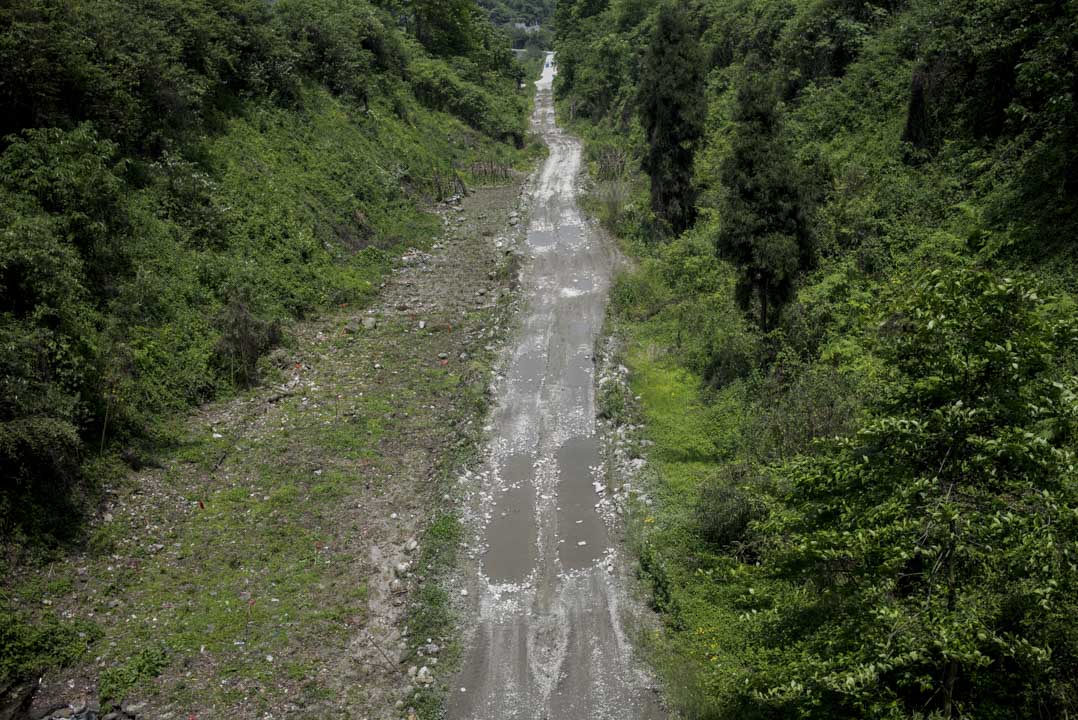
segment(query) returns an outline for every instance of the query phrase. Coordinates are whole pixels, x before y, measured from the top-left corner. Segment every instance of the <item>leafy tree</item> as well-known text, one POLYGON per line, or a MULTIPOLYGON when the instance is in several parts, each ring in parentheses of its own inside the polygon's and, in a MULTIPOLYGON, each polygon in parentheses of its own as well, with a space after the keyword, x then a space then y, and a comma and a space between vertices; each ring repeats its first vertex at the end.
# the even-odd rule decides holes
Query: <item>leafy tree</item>
POLYGON ((692 226, 696 216, 696 193, 693 183, 693 166, 696 147, 703 134, 706 109, 703 72, 704 60, 697 38, 697 32, 689 12, 677 3, 666 3, 660 9, 650 43, 645 55, 639 87, 639 113, 648 146, 642 167, 651 179, 651 206, 657 217, 676 235, 692 226))
POLYGON ((404 65, 403 54, 372 8, 357 6, 351 12, 342 13, 338 2, 331 0, 300 2, 282 0, 276 7, 277 16, 291 47, 295 49, 298 67, 307 75, 317 79, 335 94, 349 96, 362 102, 366 110, 369 101, 370 80, 376 71, 401 73, 404 65))
POLYGON ((792 155, 783 131, 782 115, 774 85, 760 69, 751 67, 740 83, 733 119, 735 126, 729 153, 721 167, 722 198, 720 205, 721 227, 716 240, 718 253, 739 267, 738 301, 747 310, 755 293, 759 311, 759 326, 764 332, 771 328, 779 310, 792 297, 796 275, 813 264, 815 241, 810 219, 813 200, 807 175, 792 155))
POLYGON ((436 55, 466 54, 474 47, 474 20, 477 10, 474 0, 411 0, 411 10, 416 36, 425 47, 436 55))
POLYGON ((555 0, 479 0, 479 4, 488 11, 493 22, 499 25, 504 25, 517 22, 529 24, 542 25, 551 18, 554 11, 555 0))
POLYGON ((386 245, 398 241, 394 228, 413 212, 413 200, 435 183, 426 177, 489 145, 478 135, 523 142, 526 102, 514 90, 517 71, 506 42, 478 12, 472 0, 416 1, 434 57, 403 39, 413 2, 348 0, 168 0, 132 3, 121 0, 22 0, 0 4, 0 181, 0 493, 0 536, 20 533, 40 540, 78 526, 73 517, 98 455, 152 438, 164 417, 212 397, 218 388, 255 381, 258 360, 280 337, 279 320, 362 295, 363 274, 382 261, 352 254, 376 235, 386 245), (462 144, 419 135, 417 128, 443 120, 427 113, 416 118, 413 96, 456 115, 479 130, 462 144), (289 149, 309 135, 329 134, 344 144, 333 152, 297 153, 289 149), (393 108, 358 125, 344 120, 369 101, 393 108), (392 165, 393 178, 369 170, 392 165))
POLYGON ((877 404, 875 416, 859 433, 789 467, 785 509, 765 525, 773 543, 765 561, 774 573, 809 585, 800 644, 770 678, 770 701, 818 708, 804 717, 969 717, 992 708, 1013 708, 1007 717, 1065 717, 1075 711, 1074 665, 1078 644, 1071 627, 1078 608, 1078 495, 1072 446, 1078 424, 1078 380, 1059 364, 1078 344, 1076 324, 1039 297, 1031 285, 975 269, 934 272, 913 287, 886 329, 883 356, 899 374, 892 388, 877 404))

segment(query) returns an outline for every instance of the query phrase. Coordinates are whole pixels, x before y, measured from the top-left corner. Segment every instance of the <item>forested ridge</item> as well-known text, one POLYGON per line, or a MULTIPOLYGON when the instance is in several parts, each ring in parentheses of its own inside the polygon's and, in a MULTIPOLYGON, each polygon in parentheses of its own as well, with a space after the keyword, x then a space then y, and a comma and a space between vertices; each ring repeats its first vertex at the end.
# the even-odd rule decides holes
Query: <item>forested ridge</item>
POLYGON ((639 503, 630 535, 665 631, 650 650, 675 706, 690 718, 1067 718, 1078 708, 1078 481, 1074 466, 1076 399, 1074 238, 1078 220, 1078 19, 1075 3, 1058 1, 632 0, 562 0, 555 11, 560 116, 586 139, 590 207, 638 261, 612 289, 611 329, 621 341, 636 403, 614 382, 601 389, 600 412, 614 423, 642 424, 648 501, 639 503))
POLYGON ((189 406, 256 382, 265 354, 287 338, 287 323, 326 308, 363 302, 375 292, 393 247, 429 236, 438 224, 422 207, 462 191, 473 163, 512 165, 523 147, 528 96, 517 88, 525 70, 512 60, 507 40, 472 2, 264 2, 260 0, 144 2, 29 0, 0 7, 0 138, 0 335, 4 351, 0 366, 0 524, 5 535, 48 541, 76 527, 71 511, 84 489, 115 472, 120 457, 135 467, 152 459, 152 443, 168 440, 168 421, 189 406))

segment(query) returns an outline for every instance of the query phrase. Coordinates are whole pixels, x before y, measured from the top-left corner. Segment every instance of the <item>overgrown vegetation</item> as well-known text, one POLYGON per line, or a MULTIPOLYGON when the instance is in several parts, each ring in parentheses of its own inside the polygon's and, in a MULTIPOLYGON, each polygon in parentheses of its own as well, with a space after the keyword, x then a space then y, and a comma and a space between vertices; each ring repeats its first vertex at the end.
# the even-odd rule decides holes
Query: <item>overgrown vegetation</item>
POLYGON ((288 322, 327 307, 365 302, 387 265, 387 250, 429 236, 437 222, 422 206, 461 191, 475 162, 515 163, 523 143, 528 96, 516 88, 524 70, 514 62, 505 39, 471 1, 427 3, 313 2, 238 0, 218 4, 187 0, 135 5, 114 1, 31 0, 0 8, 0 59, 8 74, 0 93, 0 337, 5 351, 0 362, 0 531, 39 541, 65 537, 79 526, 71 512, 80 490, 97 479, 86 469, 101 452, 146 455, 145 443, 168 438, 167 420, 186 407, 258 380, 258 358, 287 337, 288 322))
MULTIPOLYGON (((627 361, 650 441, 655 507, 641 506, 634 522, 641 569, 668 629, 654 654, 680 710, 692 718, 845 718, 1070 717, 1076 710, 1078 483, 1073 464, 1076 399, 1072 239, 1076 229, 1078 42, 1072 9, 1060 2, 840 2, 809 0, 562 0, 557 9, 560 112, 585 139, 592 183, 589 205, 640 260, 614 287, 612 322, 628 340, 627 361), (667 5, 681 8, 704 45, 707 121, 693 156, 696 223, 671 237, 650 201, 665 176, 655 171, 641 96, 681 81, 648 68, 667 5)), ((602 408, 622 414, 623 398, 609 398, 602 408)))
MULTIPOLYGON (((453 2, 193 0, 133 4, 116 0, 29 0, 0 6, 0 209, 0 531, 8 561, 77 539, 98 554, 111 551, 109 523, 84 536, 81 519, 101 488, 121 486, 125 468, 142 469, 175 447, 187 408, 255 385, 270 367, 268 351, 290 343, 290 324, 329 309, 368 303, 400 249, 427 244, 442 224, 426 207, 467 189, 476 167, 506 168, 529 161, 524 146, 530 90, 520 88, 525 69, 513 59, 507 39, 471 0, 453 2)), ((96 638, 94 626, 15 612, 1 596, 0 685, 73 660, 96 638)), ((104 673, 100 690, 105 700, 117 700, 167 662, 154 645, 104 673)))
POLYGON ((542 26, 549 20, 553 13, 556 0, 480 0, 479 4, 488 11, 491 19, 496 25, 509 25, 515 23, 519 23, 530 26, 542 26))

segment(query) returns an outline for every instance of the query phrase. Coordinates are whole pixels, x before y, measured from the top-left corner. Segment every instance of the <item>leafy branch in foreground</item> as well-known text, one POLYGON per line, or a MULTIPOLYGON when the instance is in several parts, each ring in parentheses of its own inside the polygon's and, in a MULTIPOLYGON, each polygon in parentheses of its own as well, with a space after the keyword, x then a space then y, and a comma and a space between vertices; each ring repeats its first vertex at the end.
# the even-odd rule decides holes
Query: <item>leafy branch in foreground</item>
POLYGON ((877 407, 874 419, 851 438, 834 441, 823 453, 793 462, 784 470, 788 484, 780 507, 762 527, 772 539, 764 561, 771 571, 808 589, 781 614, 807 618, 798 646, 759 678, 757 698, 774 707, 815 708, 803 717, 963 717, 979 706, 1049 710, 1074 706, 1073 668, 1078 648, 1071 626, 1078 608, 1078 495, 1072 447, 1078 414, 1075 391, 1078 381, 1059 364, 1078 344, 1078 330, 1028 285, 979 270, 936 271, 918 285, 884 329, 884 355, 899 375, 877 407))

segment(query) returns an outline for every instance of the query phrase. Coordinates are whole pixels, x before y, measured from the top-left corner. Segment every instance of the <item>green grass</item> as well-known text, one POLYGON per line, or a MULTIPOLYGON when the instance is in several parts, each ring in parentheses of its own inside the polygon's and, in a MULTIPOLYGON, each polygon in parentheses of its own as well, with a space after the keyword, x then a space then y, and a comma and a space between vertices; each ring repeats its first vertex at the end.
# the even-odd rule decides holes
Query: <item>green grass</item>
MULTIPOLYGON (((11 667, 40 669, 74 662, 99 674, 101 700, 147 699, 156 707, 215 710, 244 704, 267 711, 298 698, 312 707, 343 696, 362 703, 362 682, 343 688, 325 673, 347 658, 347 645, 368 623, 371 543, 385 542, 385 519, 421 494, 426 507, 453 490, 460 468, 476 463, 493 351, 474 349, 471 338, 503 310, 434 315, 430 333, 413 334, 413 323, 384 322, 375 330, 343 336, 343 326, 361 316, 353 306, 338 315, 299 326, 293 354, 309 369, 289 369, 276 380, 283 383, 296 371, 305 382, 281 398, 273 388, 254 389, 209 406, 183 425, 157 458, 165 468, 140 479, 140 486, 118 485, 125 498, 110 520, 97 523, 84 553, 12 579, 9 606, 20 609, 11 631, 41 630, 9 644, 17 657, 3 660, 11 667), (439 366, 437 352, 468 346, 470 361, 439 366), (61 613, 94 622, 59 620, 61 613), (371 370, 376 356, 387 369, 371 370)), ((459 655, 455 606, 443 583, 455 566, 463 530, 455 513, 436 512, 418 527, 421 552, 414 560, 424 580, 416 582, 407 617, 411 643, 423 644, 429 636, 445 648, 439 657, 439 675, 450 672, 459 655)), ((427 689, 409 699, 427 717, 435 717, 445 696, 427 689)))
POLYGON ((702 379, 680 365, 677 359, 652 341, 662 320, 647 322, 616 322, 612 330, 627 344, 625 361, 630 370, 630 393, 640 400, 632 402, 631 417, 642 422, 644 437, 655 444, 648 450, 649 470, 645 478, 646 491, 656 499, 653 505, 634 504, 628 520, 630 544, 639 558, 641 579, 649 586, 654 606, 661 611, 666 631, 646 638, 648 653, 674 705, 691 717, 704 717, 713 710, 709 700, 726 692, 712 683, 728 681, 729 674, 710 672, 714 668, 745 663, 752 633, 760 628, 761 613, 767 608, 760 602, 771 586, 751 568, 709 550, 694 533, 694 517, 703 484, 713 480, 731 458, 738 443, 722 441, 740 435, 744 416, 752 410, 741 387, 730 386, 706 403, 701 393, 702 379))

